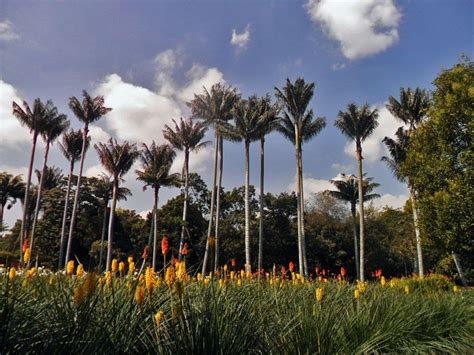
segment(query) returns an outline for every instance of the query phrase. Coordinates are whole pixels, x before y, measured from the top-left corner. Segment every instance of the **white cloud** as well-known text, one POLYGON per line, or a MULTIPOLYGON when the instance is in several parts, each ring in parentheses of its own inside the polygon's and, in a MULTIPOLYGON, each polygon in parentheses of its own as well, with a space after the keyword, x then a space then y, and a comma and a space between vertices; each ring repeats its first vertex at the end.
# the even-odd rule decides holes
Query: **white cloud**
POLYGON ((25 181, 27 178, 28 171, 28 167, 26 166, 19 167, 17 166, 4 165, 0 165, 0 171, 3 172, 5 171, 12 175, 16 176, 18 175, 22 175, 22 179, 25 181))
POLYGON ((197 64, 196 64, 185 74, 188 80, 188 84, 179 91, 178 97, 182 102, 186 102, 193 99, 195 93, 200 93, 203 91, 203 87, 205 87, 209 90, 213 84, 220 82, 221 83, 226 83, 223 77, 223 73, 216 68, 207 68, 197 64))
POLYGON ((342 52, 347 59, 356 59, 372 55, 383 51, 399 40, 398 27, 399 21, 401 17, 401 13, 395 5, 393 0, 348 0, 344 1, 326 0, 309 0, 306 6, 307 11, 310 16, 311 20, 320 24, 329 37, 336 40, 340 43, 342 52))
POLYGON ((352 164, 347 164, 333 163, 331 166, 331 168, 343 173, 350 174, 350 173, 354 168, 352 164))
MULTIPOLYGON (((85 176, 90 177, 96 177, 102 174, 106 174, 106 172, 104 168, 103 168, 101 164, 95 164, 97 165, 93 165, 87 168, 84 174, 85 176)), ((86 158, 87 160, 87 155, 86 158)), ((95 154, 95 151, 94 152, 95 154)))
MULTIPOLYGON (((372 135, 362 143, 362 145, 364 161, 372 163, 380 160, 381 157, 386 154, 386 148, 382 141, 385 136, 393 137, 396 131, 401 124, 398 120, 397 121, 385 106, 385 104, 378 104, 371 108, 372 110, 375 106, 379 111, 378 126, 372 135)), ((355 158, 355 144, 353 141, 349 141, 344 148, 345 153, 355 158)))
POLYGON ((6 21, 0 21, 0 41, 11 41, 16 40, 20 38, 20 36, 14 31, 12 23, 8 20, 4 20, 6 21))
MULTIPOLYGON (((306 201, 313 193, 317 193, 333 189, 334 185, 328 180, 324 179, 317 179, 307 176, 303 176, 303 192, 306 201)), ((287 189, 290 191, 296 191, 296 175, 290 184, 287 189)), ((340 173, 333 178, 330 180, 336 180, 340 178, 340 173)))
POLYGON ((91 138, 91 147, 98 143, 104 143, 108 141, 111 136, 111 135, 101 128, 101 127, 94 125, 90 126, 89 127, 89 135, 91 138))
POLYGON ((335 71, 344 69, 346 66, 346 64, 344 63, 336 63, 331 66, 331 69, 335 71))
POLYGON ((239 48, 245 48, 250 40, 250 24, 248 24, 245 28, 245 30, 241 33, 237 33, 235 28, 232 30, 232 34, 230 43, 235 46, 239 48))
POLYGON ((376 207, 381 208, 387 206, 395 208, 402 208, 405 204, 408 198, 408 196, 404 194, 397 195, 393 195, 388 193, 387 194, 383 194, 380 198, 374 199, 371 203, 376 207))
MULTIPOLYGON (((189 169, 190 173, 197 173, 201 175, 206 172, 210 170, 211 165, 212 161, 213 149, 211 146, 207 146, 207 147, 203 149, 196 153, 191 153, 189 160, 189 169)), ((171 172, 176 173, 181 173, 184 162, 184 153, 179 152, 171 168, 171 172)))

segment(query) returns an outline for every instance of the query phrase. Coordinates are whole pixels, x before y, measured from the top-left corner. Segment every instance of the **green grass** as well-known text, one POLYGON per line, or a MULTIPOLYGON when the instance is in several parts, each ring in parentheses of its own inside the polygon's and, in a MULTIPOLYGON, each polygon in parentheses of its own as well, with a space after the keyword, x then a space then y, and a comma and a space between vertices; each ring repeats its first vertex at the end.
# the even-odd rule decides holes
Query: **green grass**
POLYGON ((94 292, 79 303, 74 301, 75 289, 87 279, 60 275, 36 275, 26 282, 26 276, 17 276, 13 285, 5 274, 0 280, 0 353, 105 353, 224 354, 269 353, 282 354, 394 352, 399 353, 472 353, 474 341, 474 293, 470 290, 454 293, 450 282, 431 278, 398 280, 394 287, 371 283, 358 300, 354 298, 355 285, 336 282, 295 284, 288 282, 270 285, 267 281, 243 280, 241 287, 231 279, 221 288, 217 280, 206 286, 201 282, 176 283, 170 290, 164 283, 154 289, 150 298, 148 294, 140 307, 135 300, 135 289, 139 281, 135 278, 114 278, 111 285, 98 285, 94 292), (315 297, 316 287, 324 288, 324 297, 320 304, 315 297), (158 327, 154 316, 159 309, 164 315, 158 327), (408 284, 411 292, 405 295, 404 288, 408 284))

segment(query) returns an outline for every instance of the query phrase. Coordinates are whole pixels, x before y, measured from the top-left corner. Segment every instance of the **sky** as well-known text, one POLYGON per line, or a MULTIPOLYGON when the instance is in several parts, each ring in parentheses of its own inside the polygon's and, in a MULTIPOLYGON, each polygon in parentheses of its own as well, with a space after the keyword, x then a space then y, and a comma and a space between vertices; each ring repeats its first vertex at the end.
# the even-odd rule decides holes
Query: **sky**
MULTIPOLYGON (((382 198, 373 201, 376 206, 403 207, 408 195, 406 186, 396 181, 380 159, 386 152, 381 140, 392 135, 401 124, 384 108, 389 96, 398 97, 400 87, 418 87, 432 89, 432 81, 443 68, 449 68, 458 61, 461 53, 474 57, 474 2, 467 0, 284 0, 142 1, 83 0, 79 1, 32 1, 0 0, 0 171, 26 175, 31 141, 30 133, 19 124, 11 112, 11 101, 52 100, 60 111, 68 115, 74 129, 82 127, 68 107, 68 97, 81 95, 83 89, 94 95, 104 95, 106 105, 114 109, 91 128, 92 143, 103 142, 112 137, 137 143, 164 142, 161 130, 172 118, 187 117, 190 113, 185 103, 218 81, 236 87, 243 96, 274 94, 274 87, 282 87, 288 77, 292 81, 299 77, 316 84, 315 93, 310 105, 316 116, 326 117, 327 127, 303 148, 305 196, 331 188, 329 181, 342 173, 356 173, 354 146, 333 125, 339 111, 345 109, 349 103, 368 104, 379 109, 379 126, 372 137, 363 144, 364 170, 382 185, 377 189, 382 198)), ((267 137, 265 190, 275 193, 294 190, 296 166, 292 144, 276 132, 267 137)), ((244 148, 242 144, 225 142, 223 186, 228 189, 244 184, 244 148)), ((118 205, 144 213, 150 209, 152 200, 151 191, 143 191, 133 172, 141 167, 136 163, 123 183, 132 190, 133 196, 118 205)), ((191 171, 199 173, 207 184, 211 183, 213 149, 213 145, 191 157, 191 171)), ((103 172, 94 149, 90 149, 86 155, 85 174, 91 176, 103 172)), ((259 186, 259 144, 253 144, 251 150, 251 183, 259 186)), ((55 144, 51 150, 49 164, 61 167, 67 175, 67 162, 55 144)), ((10 227, 21 214, 19 203, 5 214, 5 221, 10 227)), ((180 191, 176 189, 162 189, 160 193, 161 204, 180 191)), ((44 147, 42 142, 36 154, 35 167, 41 167, 44 147)), ((179 154, 172 169, 179 172, 184 158, 179 154)), ((213 131, 207 137, 212 140, 213 131)))

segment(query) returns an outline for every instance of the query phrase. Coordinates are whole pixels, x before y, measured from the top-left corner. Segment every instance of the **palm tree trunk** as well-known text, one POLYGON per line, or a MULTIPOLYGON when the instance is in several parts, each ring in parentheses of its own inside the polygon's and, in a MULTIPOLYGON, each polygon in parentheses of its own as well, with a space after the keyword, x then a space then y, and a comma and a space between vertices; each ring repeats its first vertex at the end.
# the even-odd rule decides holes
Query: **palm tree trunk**
POLYGON ((352 206, 351 204, 351 211, 353 228, 354 246, 355 255, 355 259, 356 279, 360 279, 359 255, 358 248, 357 232, 356 211, 356 207, 354 203, 352 206))
POLYGON ((302 218, 301 211, 301 186, 299 182, 299 154, 298 152, 299 140, 296 126, 295 133, 295 146, 296 168, 297 190, 297 214, 298 236, 298 253, 299 261, 298 263, 300 276, 304 274, 303 259, 303 255, 301 233, 301 216, 302 218))
POLYGON ((156 262, 158 249, 158 245, 157 224, 157 212, 158 198, 159 188, 155 186, 154 191, 154 196, 153 217, 153 254, 152 267, 155 272, 156 270, 156 262))
POLYGON ((304 221, 304 216, 305 206, 304 193, 303 178, 302 153, 301 144, 300 142, 299 153, 299 160, 298 158, 299 166, 298 164, 299 170, 299 176, 301 207, 300 213, 301 215, 300 219, 301 227, 301 241, 302 247, 303 269, 303 275, 308 278, 308 268, 307 263, 306 244, 305 236, 304 221))
POLYGON ((62 263, 64 256, 64 244, 66 225, 67 219, 67 215, 69 200, 72 178, 74 167, 74 160, 70 160, 70 168, 67 185, 63 215, 61 231, 60 242, 59 258, 58 263, 58 269, 62 269, 62 263))
POLYGON ((217 175, 217 164, 219 144, 219 137, 216 132, 215 153, 213 171, 213 182, 211 195, 210 212, 210 216, 208 228, 206 244, 205 251, 201 273, 204 278, 206 271, 207 262, 209 257, 209 240, 211 236, 213 218, 214 210, 215 195, 217 175))
POLYGON ((364 251, 364 220, 363 197, 363 181, 362 158, 363 160, 362 153, 362 149, 360 145, 358 145, 356 150, 358 162, 358 181, 359 203, 360 230, 360 279, 363 283, 365 281, 364 266, 364 256, 365 258, 364 251))
POLYGON ((98 272, 101 273, 102 271, 103 251, 103 245, 106 231, 107 217, 107 209, 108 201, 106 201, 106 203, 104 205, 103 217, 102 226, 101 239, 100 244, 99 259, 98 272))
POLYGON ((2 204, 0 204, 0 231, 3 231, 3 219, 4 209, 4 205, 2 204))
POLYGON ((416 203, 416 196, 415 192, 413 188, 409 187, 412 206, 413 217, 415 233, 417 254, 418 266, 419 277, 424 277, 424 269, 422 251, 420 233, 419 225, 418 220, 418 213, 416 203))
POLYGON ((83 134, 83 141, 81 153, 81 158, 79 172, 77 178, 76 188, 70 225, 65 259, 64 266, 66 266, 68 261, 69 261, 72 247, 72 242, 74 227, 75 225, 80 193, 80 187, 83 170, 84 163, 87 144, 87 139, 89 128, 87 122, 84 127, 83 134))
POLYGON ((109 219, 108 233, 107 256, 106 267, 106 271, 110 271, 110 269, 112 261, 112 250, 113 238, 114 216, 116 207, 118 187, 118 178, 114 178, 114 182, 111 207, 109 219))
POLYGON ((187 214, 187 210, 189 194, 188 187, 189 181, 189 150, 185 149, 184 167, 183 171, 184 179, 184 196, 183 215, 182 220, 183 224, 181 230, 181 236, 179 250, 179 260, 183 259, 182 258, 182 249, 184 244, 186 227, 187 214))
POLYGON ((249 148, 250 144, 247 140, 245 143, 245 248, 246 268, 246 272, 251 272, 251 265, 250 244, 250 198, 249 194, 250 174, 250 165, 249 148))
POLYGON ((264 201, 264 153, 265 137, 260 140, 260 187, 259 210, 259 237, 258 260, 258 277, 260 278, 261 274, 263 258, 263 241, 264 227, 263 225, 264 201))
POLYGON ((219 175, 216 192, 216 205, 215 228, 215 238, 214 261, 214 272, 217 272, 219 261, 220 240, 219 233, 220 212, 221 196, 221 191, 223 171, 223 139, 224 138, 220 137, 219 142, 219 175))
POLYGON ((464 275, 459 258, 457 254, 453 251, 452 252, 452 256, 459 275, 461 281, 464 287, 467 287, 468 285, 468 284, 464 275))
POLYGON ((32 172, 33 172, 33 168, 35 152, 37 141, 38 133, 36 130, 33 135, 33 139, 32 148, 30 156, 29 168, 25 192, 24 202, 23 215, 20 233, 20 265, 23 261, 23 249, 22 251, 23 244, 23 240, 27 239, 28 231, 28 222, 29 200, 30 191, 32 172))
POLYGON ((42 170, 38 189, 35 209, 33 221, 31 234, 31 238, 30 253, 33 254, 34 243, 35 239, 34 240, 36 228, 41 202, 42 193, 44 182, 44 178, 46 171, 47 167, 47 163, 50 145, 50 141, 47 141, 46 144, 45 153, 44 157, 42 170))

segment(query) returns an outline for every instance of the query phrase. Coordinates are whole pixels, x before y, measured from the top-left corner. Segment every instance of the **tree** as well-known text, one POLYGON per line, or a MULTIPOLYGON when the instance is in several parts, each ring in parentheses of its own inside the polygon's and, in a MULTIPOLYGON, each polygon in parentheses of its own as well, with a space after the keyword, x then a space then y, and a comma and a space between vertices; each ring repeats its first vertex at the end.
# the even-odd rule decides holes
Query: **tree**
POLYGON ((83 99, 82 103, 74 96, 69 99, 69 106, 77 118, 84 124, 83 131, 83 142, 81 151, 81 155, 79 171, 77 178, 76 188, 70 225, 65 260, 64 266, 70 258, 74 229, 81 186, 81 181, 85 157, 88 141, 89 125, 99 120, 103 116, 113 109, 104 106, 104 100, 103 96, 97 96, 93 99, 84 89, 83 94, 83 99))
POLYGON ((53 166, 45 168, 47 169, 44 172, 44 178, 43 176, 43 172, 35 169, 35 173, 39 184, 39 183, 43 177, 43 186, 45 191, 50 190, 56 188, 61 188, 64 184, 64 177, 60 168, 53 166))
POLYGON ((175 152, 170 145, 165 144, 161 145, 156 145, 154 141, 150 146, 143 143, 140 158, 143 167, 142 170, 136 170, 137 180, 141 181, 145 184, 144 189, 150 186, 153 190, 153 247, 152 266, 156 271, 156 261, 158 250, 157 222, 157 210, 159 194, 159 189, 164 186, 166 187, 179 186, 180 182, 179 174, 175 173, 174 174, 170 173, 171 166, 176 156, 175 152))
MULTIPOLYGON (((350 203, 350 205, 352 220, 354 244, 354 248, 356 269, 356 274, 358 279, 360 278, 359 255, 358 251, 356 213, 356 207, 359 200, 358 178, 353 175, 349 175, 341 174, 340 179, 329 180, 335 186, 337 190, 333 190, 327 191, 330 195, 342 201, 350 203)), ((380 184, 372 182, 373 178, 364 178, 363 193, 363 201, 366 202, 381 196, 379 195, 370 193, 380 184)))
POLYGON ((105 169, 113 178, 113 183, 112 202, 109 220, 108 235, 108 245, 107 252, 106 271, 110 270, 112 259, 112 253, 114 214, 118 197, 119 183, 123 180, 123 176, 127 173, 139 155, 135 144, 126 143, 118 144, 116 140, 110 138, 107 144, 100 143, 94 145, 99 157, 101 163, 105 169))
POLYGON ((334 125, 340 129, 342 133, 356 143, 356 157, 358 161, 359 199, 360 236, 360 280, 365 282, 364 263, 365 265, 364 244, 364 218, 363 197, 363 193, 362 142, 370 136, 374 132, 378 125, 378 110, 376 109, 371 110, 368 104, 358 107, 356 104, 352 103, 347 106, 347 112, 340 111, 334 125))
POLYGON ((293 83, 287 78, 286 85, 281 90, 275 87, 277 97, 282 107, 283 112, 278 129, 286 138, 292 142, 295 147, 295 151, 297 167, 296 176, 297 179, 298 237, 299 270, 301 275, 308 276, 308 270, 305 247, 304 212, 303 177, 302 144, 310 140, 318 134, 326 125, 325 118, 321 117, 314 118, 312 109, 308 110, 308 106, 314 94, 315 83, 306 83, 303 78, 299 78, 293 83))
MULTIPOLYGON (((102 270, 103 252, 104 240, 106 231, 107 219, 107 207, 109 203, 113 196, 114 183, 111 179, 111 177, 105 174, 101 174, 98 178, 91 178, 91 190, 94 195, 99 201, 102 212, 103 217, 102 222, 99 255, 98 271, 101 272, 102 270)), ((117 201, 127 200, 127 197, 131 195, 131 191, 125 187, 118 187, 117 192, 117 201)))
POLYGON ((205 252, 202 267, 202 274, 205 275, 209 254, 209 247, 212 234, 212 229, 214 214, 214 202, 217 206, 215 220, 215 255, 219 255, 219 225, 220 203, 220 193, 222 180, 223 162, 223 140, 220 136, 218 127, 221 122, 226 122, 232 119, 232 109, 234 105, 240 98, 240 96, 235 88, 217 83, 212 86, 210 92, 204 87, 204 94, 195 94, 193 99, 187 104, 191 109, 193 118, 202 119, 206 126, 212 126, 215 130, 215 150, 213 172, 213 183, 211 193, 210 213, 205 252), (217 180, 218 156, 219 158, 219 178, 218 185, 216 184, 217 180), (216 188, 217 190, 217 202, 216 199, 216 188))
POLYGON ((45 142, 46 145, 41 176, 38 187, 37 198, 31 233, 31 238, 30 251, 32 256, 34 251, 35 233, 41 202, 44 182, 44 178, 46 175, 48 156, 50 147, 54 142, 69 126, 69 122, 66 115, 60 114, 55 106, 51 105, 47 107, 47 108, 42 128, 40 134, 45 142))
MULTIPOLYGON (((62 135, 62 142, 59 143, 59 147, 64 156, 69 162, 69 170, 66 193, 64 201, 64 208, 60 239, 60 246, 58 268, 61 269, 64 258, 64 243, 69 203, 70 195, 71 185, 75 163, 79 160, 81 156, 83 135, 80 129, 76 131, 72 129, 62 135)), ((88 149, 90 141, 90 137, 88 137, 88 141, 86 143, 86 150, 88 149)))
POLYGON ((30 198, 31 179, 33 171, 34 158, 37 141, 38 136, 41 130, 46 117, 50 109, 53 105, 51 101, 47 101, 45 105, 39 98, 34 100, 33 109, 31 109, 26 101, 23 101, 23 109, 16 102, 12 101, 13 113, 22 126, 26 126, 32 135, 32 147, 31 151, 25 192, 23 213, 20 234, 20 264, 23 260, 23 255, 22 248, 24 239, 26 240, 28 236, 29 225, 28 224, 29 220, 28 215, 30 203, 29 196, 30 198))
POLYGON ((21 175, 14 176, 6 172, 1 172, 0 175, 0 231, 4 230, 3 229, 3 216, 5 208, 9 209, 16 203, 17 199, 22 199, 23 195, 24 197, 25 184, 22 180, 21 175))
POLYGON ((184 152, 184 161, 181 178, 184 182, 184 195, 182 224, 179 248, 179 258, 181 261, 182 255, 181 251, 185 241, 185 233, 187 226, 187 211, 189 195, 188 186, 189 188, 189 160, 190 152, 197 152, 205 147, 210 141, 202 141, 207 130, 206 126, 203 122, 193 123, 191 118, 185 119, 181 118, 179 124, 174 119, 173 122, 175 126, 174 130, 166 124, 163 133, 164 138, 176 149, 184 152))

